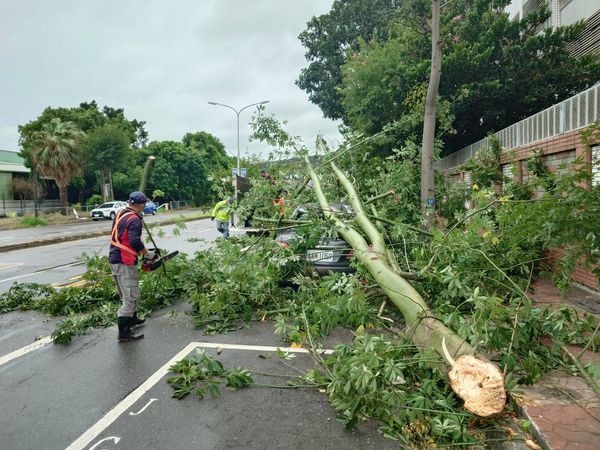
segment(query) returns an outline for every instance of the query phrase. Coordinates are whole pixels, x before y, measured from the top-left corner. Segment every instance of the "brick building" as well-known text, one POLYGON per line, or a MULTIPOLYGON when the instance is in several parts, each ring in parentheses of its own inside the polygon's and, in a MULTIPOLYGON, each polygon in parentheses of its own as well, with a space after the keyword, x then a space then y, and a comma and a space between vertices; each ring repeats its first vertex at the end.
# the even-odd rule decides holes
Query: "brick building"
MULTIPOLYGON (((540 152, 542 162, 549 171, 553 172, 572 163, 581 157, 592 173, 591 186, 600 185, 600 137, 590 143, 589 149, 582 141, 581 132, 591 129, 597 131, 596 135, 600 136, 600 83, 591 88, 494 134, 502 146, 500 161, 503 173, 508 178, 512 178, 517 182, 527 181, 529 174, 525 166, 525 161, 532 157, 535 152, 540 152)), ((463 164, 476 156, 478 150, 489 146, 489 139, 485 138, 436 162, 436 169, 455 181, 470 184, 470 174, 461 169, 463 164)), ((578 265, 572 276, 575 281, 592 289, 600 290, 597 279, 591 268, 578 265)), ((556 258, 560 258, 561 249, 555 249, 550 252, 556 258)))

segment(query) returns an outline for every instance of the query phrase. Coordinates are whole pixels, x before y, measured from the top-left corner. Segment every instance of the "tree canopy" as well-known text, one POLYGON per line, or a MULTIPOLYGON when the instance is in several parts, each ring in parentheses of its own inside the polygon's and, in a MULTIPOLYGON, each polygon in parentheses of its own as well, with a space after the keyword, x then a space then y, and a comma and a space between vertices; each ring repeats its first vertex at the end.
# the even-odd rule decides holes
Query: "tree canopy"
MULTIPOLYGON (((445 121, 438 136, 443 141, 445 153, 453 152, 483 137, 490 131, 496 131, 539 111, 598 82, 600 66, 597 56, 590 55, 575 59, 569 54, 568 45, 576 39, 582 30, 582 24, 538 31, 551 14, 545 6, 519 20, 511 20, 504 10, 509 0, 461 0, 444 5, 441 18, 442 68, 438 121, 445 121)), ((430 14, 429 2, 418 0, 407 2, 375 2, 365 18, 381 18, 376 32, 363 31, 361 20, 356 26, 351 12, 359 11, 365 4, 360 0, 336 1, 328 14, 313 19, 299 39, 308 48, 307 59, 311 64, 302 72, 298 85, 309 93, 310 100, 319 105, 326 116, 339 117, 354 131, 367 134, 377 133, 387 125, 393 125, 396 139, 387 145, 387 151, 408 139, 416 139, 422 126, 422 112, 431 52, 427 18, 430 14), (336 32, 327 27, 330 22, 337 23, 336 32), (349 29, 353 30, 350 34, 340 32, 349 29)))
POLYGON ((108 123, 97 128, 91 132, 86 140, 85 151, 88 169, 95 170, 104 173, 119 168, 125 159, 129 147, 131 143, 129 134, 121 128, 111 123, 108 123))
POLYGON ((307 29, 299 35, 300 42, 308 49, 305 55, 310 64, 303 69, 296 83, 299 87, 307 92, 311 101, 320 107, 326 117, 337 119, 343 117, 343 110, 341 106, 341 99, 338 88, 342 81, 341 67, 346 59, 348 51, 357 49, 361 38, 368 41, 372 38, 383 38, 387 36, 388 14, 396 8, 401 2, 397 0, 336 0, 333 4, 330 12, 321 16, 312 18, 307 24, 307 29))
POLYGON ((85 137, 85 133, 78 129, 73 122, 64 122, 59 118, 54 118, 42 126, 41 130, 31 134, 31 145, 29 149, 29 155, 39 174, 53 178, 59 188, 61 207, 68 207, 67 188, 73 177, 81 173, 84 167, 84 159, 82 147, 82 141, 85 137))

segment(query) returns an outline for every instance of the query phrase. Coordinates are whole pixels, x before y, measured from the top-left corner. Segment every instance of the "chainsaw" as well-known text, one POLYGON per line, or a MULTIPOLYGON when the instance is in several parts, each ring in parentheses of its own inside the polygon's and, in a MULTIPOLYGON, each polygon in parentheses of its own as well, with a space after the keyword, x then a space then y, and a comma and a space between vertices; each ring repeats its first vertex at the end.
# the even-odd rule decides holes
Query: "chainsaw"
POLYGON ((151 249, 156 253, 153 259, 149 260, 145 258, 142 259, 142 264, 141 268, 143 272, 149 272, 154 271, 161 267, 165 261, 171 259, 177 255, 180 251, 174 251, 163 256, 161 254, 160 250, 156 248, 151 249))

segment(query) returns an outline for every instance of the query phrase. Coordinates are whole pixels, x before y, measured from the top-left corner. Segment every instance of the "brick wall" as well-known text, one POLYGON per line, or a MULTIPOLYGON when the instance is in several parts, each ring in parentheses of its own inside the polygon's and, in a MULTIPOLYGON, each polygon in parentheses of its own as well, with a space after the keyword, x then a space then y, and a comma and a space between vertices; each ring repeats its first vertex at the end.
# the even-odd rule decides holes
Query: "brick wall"
MULTIPOLYGON (((581 157, 583 161, 591 167, 591 156, 581 139, 581 129, 580 129, 534 142, 524 146, 508 150, 503 150, 500 159, 504 174, 508 175, 517 182, 526 182, 530 175, 525 166, 525 161, 533 156, 535 152, 541 150, 542 162, 550 172, 568 170, 562 168, 573 164, 576 159, 581 157)), ((588 268, 578 264, 573 274, 573 278, 576 282, 596 290, 600 290, 596 277, 592 271, 596 267, 588 268)), ((549 252, 554 258, 559 259, 562 253, 561 249, 556 249, 549 252)), ((451 171, 453 175, 465 180, 465 174, 455 169, 451 171)), ((451 176, 449 172, 445 176, 451 176)))
MULTIPOLYGON (((581 264, 577 264, 577 265, 572 275, 573 280, 574 280, 578 283, 588 287, 595 290, 600 290, 600 286, 598 282, 597 278, 593 272, 592 273, 593 268, 589 268, 585 267, 581 264)), ((553 260, 559 260, 562 256, 564 251, 561 249, 553 249, 549 251, 549 253, 553 260)))

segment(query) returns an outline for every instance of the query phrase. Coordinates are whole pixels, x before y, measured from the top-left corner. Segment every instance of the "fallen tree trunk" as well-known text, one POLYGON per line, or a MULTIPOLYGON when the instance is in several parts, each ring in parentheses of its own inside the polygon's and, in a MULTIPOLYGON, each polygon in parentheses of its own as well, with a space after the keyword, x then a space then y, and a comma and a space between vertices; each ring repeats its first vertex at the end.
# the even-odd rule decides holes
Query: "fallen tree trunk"
POLYGON ((480 357, 476 357, 474 349, 463 339, 450 330, 439 320, 433 316, 427 304, 418 292, 395 269, 394 261, 390 261, 383 236, 368 217, 352 184, 332 161, 330 165, 348 195, 349 200, 356 214, 355 220, 366 238, 354 227, 339 219, 331 209, 322 189, 319 177, 311 166, 309 160, 305 158, 316 195, 325 217, 333 221, 339 233, 354 250, 354 255, 366 268, 385 293, 404 316, 407 326, 407 335, 420 351, 431 348, 447 360, 452 367, 448 374, 452 388, 465 402, 465 408, 476 415, 486 417, 501 412, 506 401, 502 372, 494 364, 480 357))

